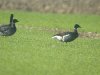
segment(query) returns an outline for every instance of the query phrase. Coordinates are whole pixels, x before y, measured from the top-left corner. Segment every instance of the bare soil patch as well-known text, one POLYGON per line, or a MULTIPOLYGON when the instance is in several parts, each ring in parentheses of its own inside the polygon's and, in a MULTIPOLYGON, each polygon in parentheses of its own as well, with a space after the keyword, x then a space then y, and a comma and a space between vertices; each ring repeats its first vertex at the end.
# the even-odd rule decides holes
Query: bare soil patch
MULTIPOLYGON (((34 30, 43 31, 50 32, 54 34, 64 32, 64 30, 63 29, 55 28, 51 28, 53 29, 45 27, 40 27, 26 26, 18 26, 19 29, 23 29, 21 28, 26 29, 30 31, 34 30)), ((87 38, 100 39, 100 33, 96 32, 79 32, 79 37, 83 38, 87 38)), ((67 30, 70 31, 72 30, 67 30)))

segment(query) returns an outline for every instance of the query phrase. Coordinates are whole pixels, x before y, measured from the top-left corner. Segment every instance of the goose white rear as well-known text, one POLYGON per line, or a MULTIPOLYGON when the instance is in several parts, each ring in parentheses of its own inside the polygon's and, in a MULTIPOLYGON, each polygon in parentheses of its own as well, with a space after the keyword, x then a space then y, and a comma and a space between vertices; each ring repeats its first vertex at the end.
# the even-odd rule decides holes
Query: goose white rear
POLYGON ((59 40, 60 41, 61 41, 63 37, 61 36, 54 36, 51 38, 59 40))

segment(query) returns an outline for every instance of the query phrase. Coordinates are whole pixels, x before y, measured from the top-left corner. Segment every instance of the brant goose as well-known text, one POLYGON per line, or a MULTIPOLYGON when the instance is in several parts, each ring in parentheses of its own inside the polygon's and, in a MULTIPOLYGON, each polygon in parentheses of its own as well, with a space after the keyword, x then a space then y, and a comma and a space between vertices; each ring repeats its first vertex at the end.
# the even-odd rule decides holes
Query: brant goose
POLYGON ((82 28, 77 24, 75 24, 74 29, 74 31, 72 32, 65 32, 54 35, 52 38, 56 39, 60 41, 64 42, 68 43, 66 42, 70 42, 74 40, 78 37, 78 33, 77 28, 82 28))
POLYGON ((11 14, 10 19, 10 23, 5 25, 0 26, 0 36, 9 36, 13 35, 16 31, 16 28, 15 23, 19 21, 17 19, 13 19, 13 14, 11 14))

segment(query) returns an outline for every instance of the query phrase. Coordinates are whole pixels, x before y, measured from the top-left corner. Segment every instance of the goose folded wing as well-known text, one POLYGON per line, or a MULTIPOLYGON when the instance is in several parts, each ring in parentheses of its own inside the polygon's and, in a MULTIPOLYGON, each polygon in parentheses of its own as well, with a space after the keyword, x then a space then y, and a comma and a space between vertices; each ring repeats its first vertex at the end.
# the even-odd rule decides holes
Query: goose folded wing
POLYGON ((67 33, 63 36, 63 40, 67 41, 72 39, 73 37, 72 36, 73 32, 65 32, 67 33))
POLYGON ((64 36, 62 36, 67 38, 65 39, 69 39, 71 36, 72 32, 65 32, 64 36))
POLYGON ((0 28, 0 32, 5 32, 9 30, 10 28, 8 25, 6 26, 1 26, 0 28))

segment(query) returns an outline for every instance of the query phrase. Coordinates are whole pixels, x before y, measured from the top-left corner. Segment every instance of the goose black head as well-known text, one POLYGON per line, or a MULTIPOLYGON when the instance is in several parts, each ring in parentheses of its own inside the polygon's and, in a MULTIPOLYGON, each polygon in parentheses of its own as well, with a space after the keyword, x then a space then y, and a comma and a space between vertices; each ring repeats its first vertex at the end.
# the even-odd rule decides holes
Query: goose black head
POLYGON ((78 28, 82 28, 77 24, 75 24, 74 28, 77 29, 78 28))
POLYGON ((19 22, 17 19, 13 19, 13 21, 14 23, 19 22))
POLYGON ((11 14, 12 17, 15 15, 11 14))

